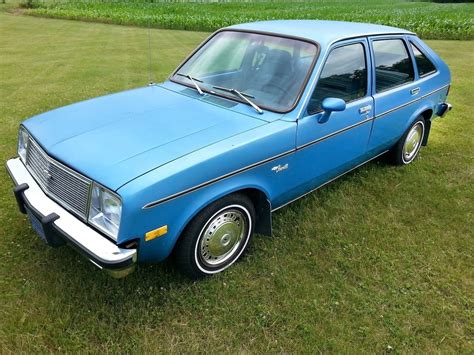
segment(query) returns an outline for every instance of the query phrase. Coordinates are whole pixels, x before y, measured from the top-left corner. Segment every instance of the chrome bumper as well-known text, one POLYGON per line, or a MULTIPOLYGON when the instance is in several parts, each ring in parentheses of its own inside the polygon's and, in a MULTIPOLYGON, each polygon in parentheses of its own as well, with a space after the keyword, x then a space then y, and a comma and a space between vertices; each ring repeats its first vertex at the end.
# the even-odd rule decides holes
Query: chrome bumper
POLYGON ((445 117, 448 112, 452 110, 452 105, 449 103, 442 103, 441 105, 440 103, 438 110, 437 115, 441 117, 441 118, 445 117))
POLYGON ((15 185, 14 192, 20 211, 27 214, 35 230, 50 246, 57 246, 68 243, 74 247, 94 264, 100 268, 105 270, 114 277, 123 277, 133 271, 136 264, 137 250, 120 248, 114 243, 109 240, 67 211, 46 195, 33 178, 19 157, 7 161, 6 167, 15 185))

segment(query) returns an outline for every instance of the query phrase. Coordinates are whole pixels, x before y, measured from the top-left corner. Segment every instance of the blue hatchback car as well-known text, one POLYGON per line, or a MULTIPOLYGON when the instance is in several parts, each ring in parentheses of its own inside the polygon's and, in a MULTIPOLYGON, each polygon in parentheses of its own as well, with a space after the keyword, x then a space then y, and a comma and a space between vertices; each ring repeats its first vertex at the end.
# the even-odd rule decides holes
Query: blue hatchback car
POLYGON ((162 83, 89 100, 44 113, 24 121, 19 128, 18 157, 7 161, 7 168, 15 184, 14 191, 20 211, 27 214, 35 231, 52 247, 70 243, 93 263, 118 277, 128 274, 138 262, 159 262, 173 253, 178 264, 187 275, 196 278, 221 272, 240 258, 254 233, 270 235, 272 231, 272 212, 384 153, 397 165, 410 164, 427 143, 432 121, 437 116, 444 116, 452 107, 446 102, 451 80, 448 66, 416 35, 406 30, 378 25, 325 21, 295 21, 258 22, 233 26, 217 31, 206 40, 162 83))

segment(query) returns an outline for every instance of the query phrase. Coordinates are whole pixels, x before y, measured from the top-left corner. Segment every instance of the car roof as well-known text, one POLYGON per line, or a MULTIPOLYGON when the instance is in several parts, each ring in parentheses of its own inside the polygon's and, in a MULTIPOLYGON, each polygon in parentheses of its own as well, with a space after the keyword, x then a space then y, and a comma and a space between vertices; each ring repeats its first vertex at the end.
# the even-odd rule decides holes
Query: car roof
POLYGON ((311 40, 319 43, 325 47, 333 43, 344 39, 372 35, 399 34, 413 34, 412 32, 399 28, 374 24, 338 21, 314 20, 273 20, 271 21, 263 21, 240 24, 228 27, 226 29, 238 29, 243 30, 267 32, 299 37, 311 40))

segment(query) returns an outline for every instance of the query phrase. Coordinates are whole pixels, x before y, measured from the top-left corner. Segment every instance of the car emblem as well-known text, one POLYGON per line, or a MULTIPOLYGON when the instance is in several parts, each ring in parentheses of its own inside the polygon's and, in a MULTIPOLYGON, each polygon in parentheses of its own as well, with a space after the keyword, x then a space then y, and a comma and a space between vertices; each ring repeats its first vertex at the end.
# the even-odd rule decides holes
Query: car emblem
POLYGON ((53 178, 53 177, 49 172, 47 169, 43 169, 43 174, 48 180, 52 180, 53 178))
POLYGON ((288 163, 287 163, 283 165, 279 165, 272 167, 272 169, 271 170, 277 173, 282 171, 288 169, 288 163))

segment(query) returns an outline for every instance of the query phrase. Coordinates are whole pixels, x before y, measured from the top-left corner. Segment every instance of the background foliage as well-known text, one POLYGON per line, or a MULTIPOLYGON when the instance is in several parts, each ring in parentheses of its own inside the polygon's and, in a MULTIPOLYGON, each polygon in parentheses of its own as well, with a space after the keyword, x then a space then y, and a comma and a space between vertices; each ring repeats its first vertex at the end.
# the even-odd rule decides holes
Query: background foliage
POLYGON ((229 25, 260 20, 287 19, 324 19, 375 23, 404 28, 412 31, 426 39, 474 39, 474 4, 437 4, 425 2, 386 1, 382 0, 348 1, 312 1, 306 2, 272 1, 246 2, 237 1, 215 2, 151 2, 134 0, 126 1, 109 1, 105 0, 73 1, 35 1, 35 8, 27 11, 32 15, 103 22, 127 25, 151 26, 161 28, 200 31, 213 31, 229 25))

